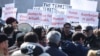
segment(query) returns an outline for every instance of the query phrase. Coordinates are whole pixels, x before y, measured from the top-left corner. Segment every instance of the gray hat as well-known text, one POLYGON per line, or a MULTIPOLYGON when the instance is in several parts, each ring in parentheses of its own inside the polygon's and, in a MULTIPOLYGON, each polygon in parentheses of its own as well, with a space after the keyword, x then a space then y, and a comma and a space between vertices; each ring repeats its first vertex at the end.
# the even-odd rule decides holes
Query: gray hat
POLYGON ((49 42, 55 43, 59 43, 59 42, 61 39, 61 34, 57 31, 50 31, 47 35, 47 40, 48 38, 49 42))

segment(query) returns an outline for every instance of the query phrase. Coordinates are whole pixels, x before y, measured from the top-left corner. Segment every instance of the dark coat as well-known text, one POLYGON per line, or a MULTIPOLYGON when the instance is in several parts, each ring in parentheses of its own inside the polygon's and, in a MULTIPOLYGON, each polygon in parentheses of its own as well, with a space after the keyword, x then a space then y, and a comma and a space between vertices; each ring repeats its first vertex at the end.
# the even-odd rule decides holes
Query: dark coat
POLYGON ((48 53, 52 56, 67 56, 65 53, 58 49, 57 45, 55 44, 50 44, 49 48, 45 51, 48 53))
POLYGON ((66 36, 64 32, 65 31, 62 31, 61 36, 62 41, 66 41, 67 40, 72 41, 72 36, 73 32, 70 31, 68 35, 66 36))
POLYGON ((77 42, 73 42, 69 41, 68 42, 61 46, 63 51, 69 55, 67 56, 86 56, 88 51, 88 48, 86 48, 83 46, 81 46, 83 45, 77 42))
POLYGON ((96 38, 97 38, 93 33, 91 36, 86 38, 85 42, 85 46, 86 48, 89 43, 90 48, 93 49, 96 47, 96 38))

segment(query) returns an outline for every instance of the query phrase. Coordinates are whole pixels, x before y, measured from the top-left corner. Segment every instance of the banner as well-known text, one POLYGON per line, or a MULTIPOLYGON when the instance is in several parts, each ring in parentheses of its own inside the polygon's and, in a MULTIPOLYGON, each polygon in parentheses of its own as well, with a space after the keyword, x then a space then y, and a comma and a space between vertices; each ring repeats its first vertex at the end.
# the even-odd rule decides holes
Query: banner
POLYGON ((60 14, 56 15, 58 14, 53 14, 52 19, 52 27, 63 27, 64 22, 65 24, 66 18, 65 20, 65 15, 60 14))
POLYGON ((80 21, 80 19, 81 15, 80 17, 80 11, 79 10, 69 9, 68 11, 67 9, 66 15, 67 21, 66 22, 74 23, 75 22, 79 23, 80 21))
POLYGON ((18 13, 17 18, 18 22, 21 23, 28 23, 27 20, 28 20, 27 13, 18 13))
POLYGON ((43 4, 43 8, 44 7, 57 8, 64 9, 71 8, 71 6, 67 4, 65 4, 53 3, 44 2, 43 4))
POLYGON ((80 20, 81 18, 81 23, 84 23, 82 24, 87 23, 87 25, 98 26, 98 13, 96 12, 91 12, 85 11, 81 11, 81 12, 80 16, 81 14, 80 20))
POLYGON ((6 20, 8 17, 12 17, 16 19, 17 8, 15 8, 15 4, 13 3, 9 3, 11 4, 5 4, 5 7, 2 8, 2 20, 6 20))
POLYGON ((38 10, 28 9, 27 16, 28 14, 28 22, 30 22, 36 24, 40 24, 41 12, 42 11, 38 10))
POLYGON ((41 20, 41 24, 46 25, 51 25, 52 17, 52 13, 44 11, 42 13, 41 20))

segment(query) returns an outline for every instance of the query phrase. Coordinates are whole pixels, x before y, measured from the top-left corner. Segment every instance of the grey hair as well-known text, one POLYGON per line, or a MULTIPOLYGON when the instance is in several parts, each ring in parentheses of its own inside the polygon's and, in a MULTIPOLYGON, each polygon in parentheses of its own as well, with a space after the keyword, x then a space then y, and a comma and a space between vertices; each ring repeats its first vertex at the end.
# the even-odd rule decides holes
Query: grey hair
POLYGON ((51 31, 46 35, 48 40, 49 40, 49 42, 55 43, 59 43, 61 39, 61 34, 57 31, 51 31))

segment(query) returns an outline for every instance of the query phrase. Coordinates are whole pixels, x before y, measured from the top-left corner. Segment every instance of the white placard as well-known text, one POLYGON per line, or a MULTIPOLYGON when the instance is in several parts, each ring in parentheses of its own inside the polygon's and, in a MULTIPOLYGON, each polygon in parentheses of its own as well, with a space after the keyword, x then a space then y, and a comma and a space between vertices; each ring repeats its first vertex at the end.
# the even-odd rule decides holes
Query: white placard
POLYGON ((63 27, 63 23, 64 24, 66 20, 65 15, 59 14, 60 15, 54 14, 53 13, 52 20, 52 26, 55 27, 63 27))
POLYGON ((79 10, 69 9, 68 9, 66 13, 67 22, 80 22, 80 11, 79 10))
POLYGON ((5 19, 4 17, 5 21, 8 17, 12 17, 16 19, 17 8, 13 8, 15 9, 12 9, 8 11, 6 9, 4 16, 5 14, 5 19))
POLYGON ((52 17, 52 13, 44 11, 42 13, 41 20, 41 24, 46 25, 51 25, 52 17))
POLYGON ((10 10, 14 8, 15 8, 15 3, 8 3, 10 4, 5 4, 5 8, 6 10, 10 10))
POLYGON ((27 20, 28 20, 27 13, 18 13, 17 18, 18 22, 21 23, 28 23, 27 20))
POLYGON ((98 12, 91 12, 85 11, 81 11, 81 12, 80 16, 81 14, 80 20, 81 18, 81 23, 87 23, 87 25, 98 26, 98 12))
POLYGON ((35 24, 40 24, 41 13, 42 15, 41 11, 30 9, 29 8, 27 14, 28 12, 28 21, 35 24))
POLYGON ((5 7, 2 8, 2 20, 6 21, 5 20, 9 17, 12 17, 16 19, 17 8, 15 8, 15 4, 13 3, 8 3, 10 4, 5 4, 5 7))
POLYGON ((2 20, 6 20, 9 16, 10 17, 16 18, 17 8, 14 8, 10 10, 6 10, 4 7, 3 10, 2 15, 3 13, 2 18, 2 20))

